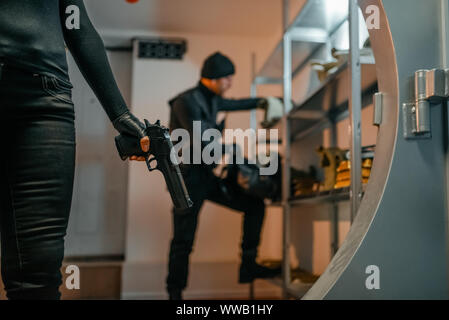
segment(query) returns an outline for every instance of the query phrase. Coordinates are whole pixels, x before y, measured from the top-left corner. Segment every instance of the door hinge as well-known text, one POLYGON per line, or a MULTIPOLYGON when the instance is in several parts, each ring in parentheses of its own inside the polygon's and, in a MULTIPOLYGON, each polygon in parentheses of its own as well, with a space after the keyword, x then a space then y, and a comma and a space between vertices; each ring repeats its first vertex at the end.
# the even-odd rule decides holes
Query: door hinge
POLYGON ((419 70, 415 72, 415 102, 404 103, 402 106, 404 133, 404 137, 407 139, 427 139, 431 138, 431 124, 430 109, 432 104, 439 104, 445 99, 449 98, 449 69, 434 69, 430 70, 419 70))

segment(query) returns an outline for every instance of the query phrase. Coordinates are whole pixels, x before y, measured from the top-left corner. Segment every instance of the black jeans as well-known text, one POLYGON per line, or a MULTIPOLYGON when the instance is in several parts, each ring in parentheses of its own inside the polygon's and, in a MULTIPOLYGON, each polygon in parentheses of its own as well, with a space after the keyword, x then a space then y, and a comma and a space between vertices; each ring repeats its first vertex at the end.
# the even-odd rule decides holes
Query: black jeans
POLYGON ((71 99, 71 84, 52 77, 33 74, 7 65, 2 66, 0 84, 0 144, 2 148, 2 155, 0 159, 0 222, 1 244, 1 272, 8 299, 60 299, 59 287, 62 279, 60 270, 64 254, 64 242, 70 211, 74 176, 75 152, 74 108, 71 99))
POLYGON ((167 281, 167 291, 182 290, 187 286, 187 282, 189 267, 189 256, 192 251, 199 214, 202 205, 205 200, 209 200, 219 204, 244 213, 242 243, 241 241, 242 255, 251 256, 254 260, 256 256, 265 213, 265 209, 264 200, 249 196, 237 190, 228 190, 232 193, 230 198, 220 186, 219 179, 209 170, 200 166, 192 166, 183 173, 184 179, 191 198, 194 203, 193 207, 186 212, 179 212, 173 208, 173 231, 174 233, 170 248, 168 274, 167 281))

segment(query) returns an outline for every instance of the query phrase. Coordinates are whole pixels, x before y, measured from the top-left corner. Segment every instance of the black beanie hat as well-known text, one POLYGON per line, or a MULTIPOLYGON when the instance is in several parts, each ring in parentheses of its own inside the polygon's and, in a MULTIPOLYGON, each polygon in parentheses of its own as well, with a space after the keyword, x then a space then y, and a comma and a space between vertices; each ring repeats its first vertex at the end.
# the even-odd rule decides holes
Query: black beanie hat
POLYGON ((211 79, 216 79, 235 74, 235 67, 233 63, 230 59, 219 52, 216 52, 207 58, 204 62, 201 73, 201 77, 211 79))

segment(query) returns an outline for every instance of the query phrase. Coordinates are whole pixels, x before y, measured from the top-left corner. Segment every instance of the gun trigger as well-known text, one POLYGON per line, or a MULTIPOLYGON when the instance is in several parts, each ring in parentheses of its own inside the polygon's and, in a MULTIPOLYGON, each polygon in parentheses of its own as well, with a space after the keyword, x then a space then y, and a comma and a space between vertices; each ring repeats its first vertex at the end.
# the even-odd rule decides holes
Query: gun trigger
POLYGON ((156 158, 154 157, 150 157, 152 158, 147 158, 146 162, 147 164, 148 170, 151 172, 155 170, 157 170, 157 163, 155 167, 152 167, 152 163, 155 161, 157 162, 156 158))

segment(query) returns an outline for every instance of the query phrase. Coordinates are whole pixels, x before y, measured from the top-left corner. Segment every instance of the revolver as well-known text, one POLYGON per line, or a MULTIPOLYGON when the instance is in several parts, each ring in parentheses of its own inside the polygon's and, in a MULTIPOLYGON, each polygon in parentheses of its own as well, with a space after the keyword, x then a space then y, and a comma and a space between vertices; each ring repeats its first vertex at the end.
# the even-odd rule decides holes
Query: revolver
POLYGON ((177 209, 184 210, 192 207, 193 203, 190 198, 180 171, 174 151, 173 145, 171 141, 168 128, 161 126, 159 119, 155 124, 151 124, 145 119, 145 131, 150 140, 150 151, 146 153, 142 151, 139 143, 135 136, 124 134, 115 137, 115 141, 117 149, 122 160, 125 160, 129 157, 134 155, 141 156, 145 156, 148 169, 150 172, 157 170, 162 172, 174 205, 177 209))

